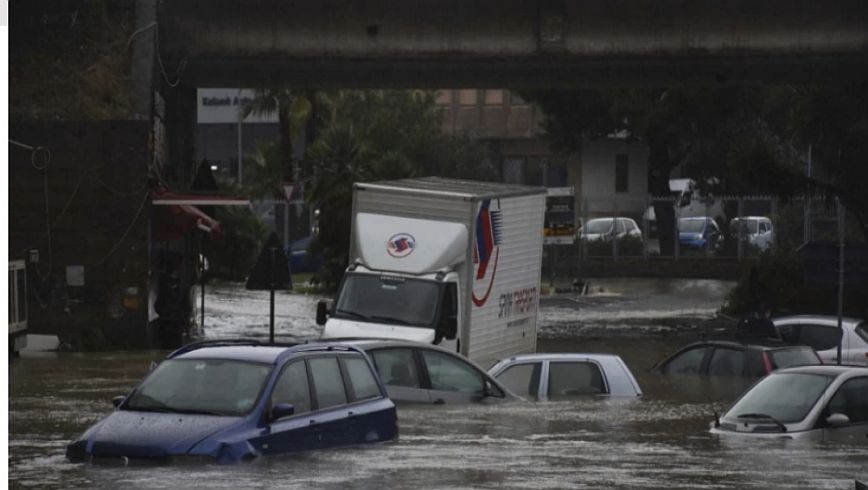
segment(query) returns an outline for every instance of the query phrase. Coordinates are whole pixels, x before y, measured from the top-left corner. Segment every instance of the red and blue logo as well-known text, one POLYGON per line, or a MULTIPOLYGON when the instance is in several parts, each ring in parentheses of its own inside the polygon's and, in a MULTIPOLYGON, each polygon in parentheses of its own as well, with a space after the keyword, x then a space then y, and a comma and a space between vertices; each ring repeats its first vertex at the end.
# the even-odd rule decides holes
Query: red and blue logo
POLYGON ((477 307, 482 307, 486 302, 491 292, 496 274, 501 240, 502 216, 498 200, 496 210, 491 210, 491 199, 482 202, 476 220, 476 243, 473 260, 476 267, 474 285, 488 283, 484 287, 484 292, 478 295, 475 287, 472 293, 472 300, 477 307))
POLYGON ((416 241, 412 235, 405 233, 399 233, 389 238, 386 245, 387 251, 392 257, 399 258, 404 258, 412 253, 416 246, 416 241))

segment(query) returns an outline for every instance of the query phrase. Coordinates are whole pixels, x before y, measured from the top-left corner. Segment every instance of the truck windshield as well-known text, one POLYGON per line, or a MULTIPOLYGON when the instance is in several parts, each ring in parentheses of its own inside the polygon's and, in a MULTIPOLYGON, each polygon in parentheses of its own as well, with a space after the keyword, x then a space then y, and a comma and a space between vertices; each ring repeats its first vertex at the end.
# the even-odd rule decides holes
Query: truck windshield
POLYGON ((335 309, 335 316, 373 322, 397 324, 418 327, 434 328, 434 320, 440 293, 440 284, 432 281, 366 274, 351 273, 346 275, 335 309))

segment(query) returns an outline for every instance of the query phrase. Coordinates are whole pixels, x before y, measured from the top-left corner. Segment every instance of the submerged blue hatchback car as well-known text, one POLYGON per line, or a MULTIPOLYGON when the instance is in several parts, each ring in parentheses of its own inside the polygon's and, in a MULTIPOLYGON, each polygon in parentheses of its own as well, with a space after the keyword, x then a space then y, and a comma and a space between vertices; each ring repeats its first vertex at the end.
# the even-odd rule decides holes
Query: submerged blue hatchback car
POLYGON ((267 455, 345 445, 387 441, 397 437, 397 417, 395 407, 367 356, 356 347, 340 344, 303 344, 294 346, 262 344, 255 341, 211 341, 188 345, 172 353, 126 396, 115 398, 116 411, 91 427, 67 447, 66 456, 72 462, 117 462, 128 465, 131 461, 169 462, 203 458, 221 463, 230 463, 267 455))

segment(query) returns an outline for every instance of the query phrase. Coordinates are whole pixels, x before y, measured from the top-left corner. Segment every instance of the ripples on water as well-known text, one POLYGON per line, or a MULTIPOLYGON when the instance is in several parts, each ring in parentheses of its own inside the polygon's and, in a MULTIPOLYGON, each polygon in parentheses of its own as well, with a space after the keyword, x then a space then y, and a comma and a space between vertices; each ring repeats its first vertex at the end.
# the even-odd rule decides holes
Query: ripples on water
MULTIPOLYGON (((295 489, 458 488, 472 487, 497 489, 604 488, 730 489, 755 488, 851 489, 855 478, 868 479, 868 447, 836 446, 795 441, 719 439, 707 433, 713 404, 721 411, 744 386, 663 379, 647 372, 654 362, 698 334, 678 322, 644 326, 631 319, 610 322, 572 321, 561 311, 542 316, 568 318, 562 322, 549 323, 539 343, 539 351, 599 351, 619 353, 631 367, 647 395, 640 399, 578 399, 573 401, 460 407, 410 407, 399 410, 400 440, 394 443, 274 457, 229 467, 212 465, 126 468, 75 465, 64 462, 65 445, 92 423, 111 411, 111 398, 130 389, 147 372, 151 361, 164 357, 164 352, 68 354, 21 358, 10 365, 9 482, 12 487, 59 488, 84 487, 109 488, 225 488, 272 487, 295 489)), ((268 320, 255 293, 233 292, 220 299, 219 292, 206 301, 206 330, 212 337, 259 333, 268 320)), ((288 338, 315 338, 319 331, 309 318, 317 298, 297 297, 278 306, 278 331, 288 338)))

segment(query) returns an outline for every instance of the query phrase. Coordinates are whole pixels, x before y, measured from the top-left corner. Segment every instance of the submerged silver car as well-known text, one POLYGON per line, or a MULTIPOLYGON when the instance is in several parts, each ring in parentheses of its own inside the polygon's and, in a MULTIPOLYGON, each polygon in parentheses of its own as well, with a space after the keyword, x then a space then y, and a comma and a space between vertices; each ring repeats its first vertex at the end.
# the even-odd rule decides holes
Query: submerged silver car
POLYGON ((366 352, 370 357, 385 386, 390 398, 398 405, 411 404, 468 404, 481 403, 485 404, 516 400, 518 399, 471 360, 448 350, 429 344, 401 340, 381 339, 354 339, 346 341, 366 352))
POLYGON ((798 367, 775 371, 759 381, 743 394, 719 420, 712 423, 711 433, 771 438, 798 439, 808 439, 868 444, 868 367, 819 365, 798 367))
POLYGON ((868 365, 868 322, 851 318, 842 318, 842 328, 843 332, 838 329, 838 318, 834 316, 812 315, 798 315, 776 318, 772 320, 776 329, 783 340, 790 343, 808 345, 816 351, 825 364, 837 364, 837 349, 838 339, 841 339, 843 364, 868 365))
POLYGON ((642 392, 638 383, 629 369, 619 356, 607 354, 561 353, 518 355, 499 362, 489 369, 489 374, 513 393, 526 399, 541 400, 555 400, 578 395, 640 396, 642 392))

